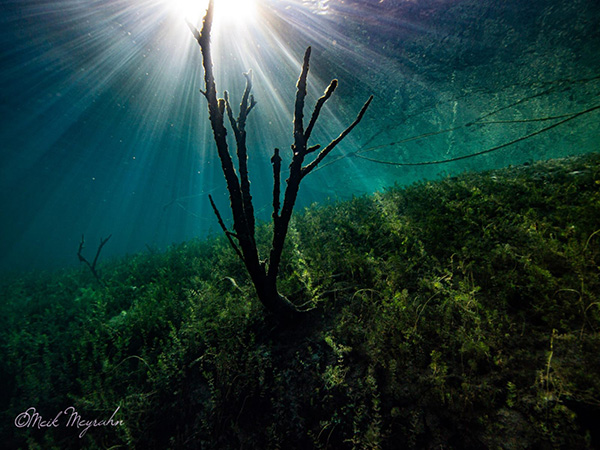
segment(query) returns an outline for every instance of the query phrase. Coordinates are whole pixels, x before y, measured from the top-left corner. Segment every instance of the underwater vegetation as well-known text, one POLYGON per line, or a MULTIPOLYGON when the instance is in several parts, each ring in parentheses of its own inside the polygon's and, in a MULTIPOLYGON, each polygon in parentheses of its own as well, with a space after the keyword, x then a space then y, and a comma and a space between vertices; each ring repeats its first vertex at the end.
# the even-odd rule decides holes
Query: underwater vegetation
MULTIPOLYGON (((312 310, 300 324, 281 324, 262 310, 246 270, 225 236, 187 242, 161 253, 153 252, 98 263, 99 282, 87 267, 3 280, 0 292, 0 435, 5 448, 58 449, 90 448, 202 449, 364 449, 599 448, 600 406, 600 155, 593 154, 414 184, 325 206, 313 206, 291 218, 279 283, 294 303, 309 299, 312 310), (88 418, 109 418, 117 408, 118 425, 92 427, 80 438, 81 429, 64 426, 16 428, 15 418, 32 406, 47 420, 71 406, 88 418)), ((257 224, 257 247, 262 251, 270 246, 271 224, 257 224)))

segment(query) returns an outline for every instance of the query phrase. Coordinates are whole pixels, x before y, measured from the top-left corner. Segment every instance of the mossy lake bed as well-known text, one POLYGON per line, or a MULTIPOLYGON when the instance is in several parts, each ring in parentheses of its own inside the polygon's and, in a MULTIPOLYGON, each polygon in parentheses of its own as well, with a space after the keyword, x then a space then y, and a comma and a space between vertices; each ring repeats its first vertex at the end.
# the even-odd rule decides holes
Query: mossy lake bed
MULTIPOLYGON (((330 205, 311 207, 294 217, 284 254, 280 290, 308 312, 296 323, 282 324, 263 312, 241 263, 224 238, 218 237, 179 244, 163 252, 150 252, 99 264, 100 283, 86 267, 9 278, 2 282, 0 328, 1 433, 5 448, 58 449, 170 449, 422 449, 507 449, 600 448, 600 155, 592 154, 421 183, 330 205), (15 421, 31 407, 48 423, 15 421), (86 420, 99 420, 86 430, 84 423, 67 422, 73 410, 86 420)), ((270 230, 266 224, 259 229, 259 246, 267 247, 270 230)))

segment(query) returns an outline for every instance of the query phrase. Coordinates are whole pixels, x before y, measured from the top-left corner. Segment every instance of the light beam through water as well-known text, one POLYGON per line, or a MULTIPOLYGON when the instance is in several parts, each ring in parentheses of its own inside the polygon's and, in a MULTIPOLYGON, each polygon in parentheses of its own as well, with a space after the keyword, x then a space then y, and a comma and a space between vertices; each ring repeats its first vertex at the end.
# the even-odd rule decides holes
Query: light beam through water
MULTIPOLYGON (((347 126, 370 93, 376 97, 360 126, 330 157, 321 170, 311 173, 300 191, 298 210, 312 202, 370 193, 398 182, 406 183, 471 168, 467 162, 415 169, 379 165, 353 157, 361 148, 373 147, 368 156, 381 161, 425 161, 474 153, 535 132, 528 123, 497 127, 500 131, 476 133, 475 127, 462 127, 450 135, 437 132, 465 124, 496 110, 495 120, 552 116, 592 107, 599 88, 600 63, 596 28, 600 15, 594 2, 573 3, 550 0, 546 9, 533 2, 450 1, 428 2, 371 0, 216 0, 213 52, 219 96, 227 89, 236 109, 246 81, 241 73, 253 69, 256 106, 248 121, 249 168, 255 205, 265 221, 270 217, 272 170, 269 160, 275 147, 281 148, 284 169, 289 164, 295 86, 306 46, 313 46, 306 114, 333 77, 341 82, 314 130, 312 144, 328 142, 347 126), (432 134, 435 138, 408 141, 413 136, 432 134)), ((113 233, 103 256, 163 246, 219 230, 206 196, 211 193, 223 212, 228 200, 207 117, 206 103, 200 92, 203 76, 199 49, 185 22, 185 18, 200 28, 208 0, 3 0, 0 18, 0 143, 0 268, 77 264, 76 253, 82 232, 90 243, 113 233)), ((523 146, 469 160, 475 170, 574 152, 587 152, 597 135, 591 119, 568 122, 571 129, 537 137, 523 146)))
MULTIPOLYGON (((214 23, 215 28, 225 25, 242 25, 251 23, 257 19, 257 0, 215 0, 214 23)), ((169 9, 184 19, 190 22, 197 22, 204 14, 207 8, 208 0, 168 0, 169 9)))

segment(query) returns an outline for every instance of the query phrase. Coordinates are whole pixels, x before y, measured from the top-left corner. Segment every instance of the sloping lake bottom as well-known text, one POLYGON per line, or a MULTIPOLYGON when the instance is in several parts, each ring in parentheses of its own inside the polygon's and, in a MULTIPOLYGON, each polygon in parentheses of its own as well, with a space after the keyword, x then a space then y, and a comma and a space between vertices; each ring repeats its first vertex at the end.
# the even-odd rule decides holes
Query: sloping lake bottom
MULTIPOLYGON (((240 261, 224 237, 219 236, 112 260, 99 258, 97 277, 86 267, 10 277, 1 284, 0 326, 1 440, 7 448, 274 449, 599 448, 600 408, 600 155, 591 154, 418 183, 325 206, 312 206, 294 216, 283 256, 280 291, 307 312, 295 323, 280 323, 264 312, 240 261)), ((259 248, 268 248, 271 227, 262 224, 257 234, 259 248)))

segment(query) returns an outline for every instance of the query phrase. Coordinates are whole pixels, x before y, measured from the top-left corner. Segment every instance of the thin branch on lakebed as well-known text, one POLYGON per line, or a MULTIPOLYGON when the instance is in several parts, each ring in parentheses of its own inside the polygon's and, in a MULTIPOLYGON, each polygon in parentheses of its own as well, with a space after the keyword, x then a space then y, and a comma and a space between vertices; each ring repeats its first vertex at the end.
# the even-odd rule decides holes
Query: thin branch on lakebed
POLYGON ((102 249, 107 242, 111 238, 112 234, 105 238, 101 238, 96 254, 92 263, 89 262, 82 254, 83 249, 85 248, 85 244, 84 235, 82 234, 77 255, 80 262, 82 262, 86 264, 96 279, 100 284, 103 284, 97 271, 96 266, 98 260, 102 249))
POLYGON ((255 238, 255 220, 247 166, 246 125, 247 117, 256 104, 252 93, 252 71, 245 72, 246 84, 236 119, 234 115, 227 92, 223 92, 223 98, 218 98, 214 75, 210 41, 215 0, 210 0, 201 31, 188 22, 190 28, 200 47, 203 60, 205 88, 202 92, 208 103, 209 118, 229 196, 233 220, 233 232, 227 229, 215 204, 210 197, 211 206, 232 247, 243 262, 254 285, 258 298, 266 308, 280 319, 287 320, 297 317, 302 311, 277 291, 277 278, 287 232, 301 181, 346 137, 361 120, 374 96, 366 101, 356 118, 339 136, 322 149, 319 145, 308 146, 308 142, 323 105, 333 94, 338 84, 337 80, 333 80, 316 104, 307 127, 304 126, 304 106, 307 93, 307 81, 311 48, 307 48, 298 82, 294 110, 292 156, 282 204, 280 197, 280 182, 281 158, 277 148, 271 160, 274 178, 273 197, 273 232, 271 249, 267 263, 260 260, 255 238), (225 116, 227 117, 235 138, 238 167, 236 172, 226 136, 225 116), (310 162, 305 163, 305 157, 320 149, 316 157, 310 162))

